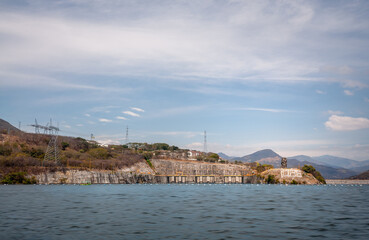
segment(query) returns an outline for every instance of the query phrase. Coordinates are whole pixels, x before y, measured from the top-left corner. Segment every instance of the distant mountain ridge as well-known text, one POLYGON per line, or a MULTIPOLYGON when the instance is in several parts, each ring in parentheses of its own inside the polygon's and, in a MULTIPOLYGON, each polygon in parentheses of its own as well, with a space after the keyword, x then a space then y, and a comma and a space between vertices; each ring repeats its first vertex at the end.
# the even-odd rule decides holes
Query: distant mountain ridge
MULTIPOLYGON (((352 176, 356 175, 369 169, 369 161, 362 161, 362 162, 340 157, 326 155, 318 157, 312 157, 304 155, 300 155, 296 156, 287 158, 287 167, 301 167, 305 165, 311 165, 315 167, 325 178, 330 179, 341 179, 348 178, 352 176), (357 166, 351 169, 352 166, 357 166)), ((264 149, 251 154, 240 157, 231 158, 230 160, 236 161, 249 162, 257 162, 261 164, 269 164, 275 167, 280 167, 281 161, 281 156, 272 150, 270 149, 264 149)))
POLYGON ((273 150, 269 149, 264 149, 248 155, 246 155, 242 157, 233 158, 232 160, 235 160, 245 162, 264 162, 262 161, 269 162, 275 162, 279 160, 280 161, 281 156, 274 152, 273 150))

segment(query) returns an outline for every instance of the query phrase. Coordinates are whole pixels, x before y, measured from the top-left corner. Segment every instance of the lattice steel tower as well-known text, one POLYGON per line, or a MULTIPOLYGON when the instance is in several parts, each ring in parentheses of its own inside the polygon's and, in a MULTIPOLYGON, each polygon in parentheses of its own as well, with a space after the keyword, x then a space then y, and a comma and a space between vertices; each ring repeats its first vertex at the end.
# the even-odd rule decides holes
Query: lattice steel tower
POLYGON ((52 122, 50 118, 50 124, 47 128, 48 131, 51 136, 45 155, 43 163, 43 165, 45 161, 53 161, 57 164, 61 163, 60 162, 60 151, 58 145, 58 136, 59 128, 54 126, 52 126, 52 122))

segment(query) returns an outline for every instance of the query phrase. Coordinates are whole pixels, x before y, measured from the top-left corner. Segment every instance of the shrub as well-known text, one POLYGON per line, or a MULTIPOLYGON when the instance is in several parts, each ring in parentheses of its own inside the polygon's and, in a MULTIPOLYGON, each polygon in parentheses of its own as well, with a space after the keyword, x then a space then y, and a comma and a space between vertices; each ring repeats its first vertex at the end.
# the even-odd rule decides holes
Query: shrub
POLYGON ((321 172, 317 171, 316 170, 313 166, 309 165, 304 165, 302 168, 303 171, 307 173, 311 173, 318 181, 324 184, 326 184, 326 182, 324 178, 320 173, 321 172))
POLYGON ((275 184, 280 182, 274 177, 276 176, 273 175, 268 175, 267 180, 266 178, 266 183, 271 184, 275 184))
POLYGON ((99 159, 107 159, 112 156, 108 151, 107 149, 103 148, 99 147, 101 148, 98 148, 90 149, 88 153, 93 157, 99 159))
POLYGON ((61 142, 62 150, 66 150, 67 147, 69 147, 69 143, 65 142, 61 142))
POLYGON ((2 145, 0 145, 0 155, 5 156, 10 156, 12 153, 12 149, 10 145, 6 143, 2 145))
POLYGON ((258 163, 256 167, 256 171, 260 173, 266 171, 266 170, 274 168, 272 165, 265 164, 261 165, 258 163))
POLYGON ((26 173, 24 172, 15 172, 5 175, 1 181, 1 183, 6 184, 36 184, 37 182, 34 176, 31 178, 26 177, 26 173))
POLYGON ((295 180, 293 179, 290 184, 295 185, 300 184, 295 180))

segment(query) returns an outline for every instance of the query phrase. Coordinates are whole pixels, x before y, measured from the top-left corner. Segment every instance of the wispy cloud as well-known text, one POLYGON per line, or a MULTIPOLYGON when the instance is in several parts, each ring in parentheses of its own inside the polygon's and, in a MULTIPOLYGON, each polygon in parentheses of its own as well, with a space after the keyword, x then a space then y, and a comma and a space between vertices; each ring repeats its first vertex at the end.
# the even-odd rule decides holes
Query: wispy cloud
POLYGON ((349 131, 362 129, 369 128, 369 119, 367 118, 357 118, 346 116, 344 116, 332 115, 326 123, 325 121, 325 126, 329 129, 335 131, 349 131))
POLYGON ((280 109, 264 108, 240 108, 240 110, 253 111, 271 112, 276 113, 289 112, 293 112, 289 110, 280 109))
POLYGON ((139 112, 144 112, 146 111, 140 108, 135 107, 131 107, 132 110, 139 112))
POLYGON ((354 94, 354 92, 349 90, 344 90, 344 94, 348 96, 353 96, 354 94))
POLYGON ((83 115, 87 117, 88 117, 92 116, 91 115, 87 113, 85 114, 83 115))
POLYGON ((328 110, 327 113, 330 115, 341 115, 344 113, 341 111, 328 110))
POLYGON ((140 115, 131 111, 123 111, 122 113, 135 117, 140 117, 140 115))
POLYGON ((326 94, 326 92, 319 90, 314 91, 318 94, 326 94))
POLYGON ((123 120, 127 120, 127 118, 120 116, 116 116, 116 119, 123 120))
POLYGON ((97 119, 101 122, 106 122, 104 123, 112 122, 112 120, 103 118, 99 118, 101 119, 97 119))

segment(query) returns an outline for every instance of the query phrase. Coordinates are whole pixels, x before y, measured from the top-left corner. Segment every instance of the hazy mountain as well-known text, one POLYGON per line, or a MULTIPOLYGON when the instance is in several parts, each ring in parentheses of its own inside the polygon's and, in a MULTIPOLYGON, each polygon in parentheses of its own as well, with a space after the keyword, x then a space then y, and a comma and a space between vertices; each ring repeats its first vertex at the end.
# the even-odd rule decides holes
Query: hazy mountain
POLYGON ((313 163, 323 165, 327 165, 318 161, 312 157, 304 155, 299 155, 297 156, 290 157, 287 159, 295 159, 301 162, 304 162, 305 161, 313 163))
POLYGON ((1 134, 4 130, 5 131, 7 132, 8 130, 13 132, 17 132, 21 131, 17 128, 13 126, 8 122, 2 119, 0 119, 0 132, 1 134))
POLYGON ((325 156, 314 157, 315 160, 325 165, 336 166, 344 168, 352 168, 361 166, 361 162, 345 158, 328 155, 323 155, 325 156))
POLYGON ((369 170, 369 160, 363 161, 358 161, 350 159, 339 157, 327 155, 315 157, 312 157, 304 155, 300 155, 296 156, 290 157, 290 159, 296 159, 302 162, 305 161, 321 165, 328 166, 336 168, 345 168, 353 171, 359 173, 364 171, 369 170))
POLYGON ((369 170, 366 171, 361 173, 357 175, 350 177, 350 179, 358 179, 365 180, 369 179, 369 170))
POLYGON ((320 172, 323 177, 327 179, 342 179, 350 177, 357 174, 357 173, 351 170, 343 168, 337 168, 330 166, 323 165, 311 162, 305 161, 300 162, 299 160, 297 164, 293 160, 298 161, 295 159, 288 159, 288 167, 298 167, 298 163, 302 168, 302 166, 307 165, 312 165, 316 170, 320 172))
POLYGON ((238 157, 231 159, 234 160, 245 162, 274 162, 278 160, 280 163, 280 156, 272 150, 270 149, 263 149, 265 150, 258 151, 254 153, 242 157, 238 157))
POLYGON ((360 162, 360 166, 348 169, 354 171, 358 173, 361 173, 365 171, 369 170, 369 160, 364 161, 360 162))
POLYGON ((232 156, 229 156, 224 153, 220 152, 218 153, 219 157, 220 157, 226 160, 230 160, 236 157, 232 156))

